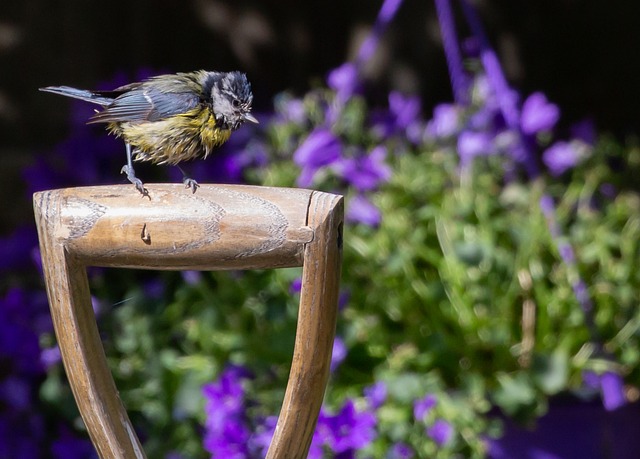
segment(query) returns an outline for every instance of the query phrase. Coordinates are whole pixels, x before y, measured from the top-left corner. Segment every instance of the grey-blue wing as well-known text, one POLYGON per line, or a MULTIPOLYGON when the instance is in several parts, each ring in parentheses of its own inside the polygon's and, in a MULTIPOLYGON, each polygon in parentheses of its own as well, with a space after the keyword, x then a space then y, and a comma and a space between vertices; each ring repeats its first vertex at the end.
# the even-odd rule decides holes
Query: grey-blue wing
POLYGON ((123 93, 115 98, 111 104, 90 119, 89 123, 116 122, 157 121, 168 117, 186 112, 196 107, 200 103, 199 96, 193 93, 185 92, 166 93, 153 88, 142 86, 123 93))

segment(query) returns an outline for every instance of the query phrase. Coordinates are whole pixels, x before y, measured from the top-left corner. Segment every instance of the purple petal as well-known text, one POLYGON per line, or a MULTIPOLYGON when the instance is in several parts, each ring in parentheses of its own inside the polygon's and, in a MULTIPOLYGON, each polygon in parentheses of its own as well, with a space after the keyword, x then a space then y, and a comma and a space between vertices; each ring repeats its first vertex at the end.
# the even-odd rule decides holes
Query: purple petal
POLYGON ((426 129, 426 134, 430 137, 436 140, 450 137, 457 133, 461 125, 461 114, 459 108, 452 104, 440 104, 434 108, 433 117, 428 123, 426 129))
POLYGON ((476 156, 487 155, 493 152, 492 136, 485 132, 464 131, 458 138, 457 148, 462 164, 469 164, 476 156))
POLYGON ((335 453, 343 453, 352 450, 357 451, 364 448, 370 444, 375 437, 375 432, 376 418, 372 413, 366 412, 358 412, 352 400, 347 400, 344 405, 341 411, 334 416, 331 420, 332 434, 332 440, 329 444, 335 453))
POLYGON ((367 399, 370 408, 375 410, 379 408, 386 401, 387 395, 387 387, 385 383, 380 380, 372 385, 365 388, 364 391, 365 398, 367 399))
POLYGON ((432 426, 427 429, 427 434, 437 445, 441 447, 446 445, 452 438, 454 433, 454 428, 446 421, 438 418, 432 426))
POLYGON ((393 445, 389 451, 387 455, 387 459, 411 459, 415 456, 412 448, 408 444, 400 442, 393 445))
POLYGON ((550 103, 545 95, 539 91, 530 95, 523 103, 520 122, 522 131, 526 134, 535 134, 541 131, 547 131, 553 129, 560 116, 560 109, 554 104, 550 103))
POLYGON ((626 404, 626 397, 625 397, 623 381, 620 375, 612 371, 607 371, 601 375, 600 379, 601 381, 601 388, 604 408, 608 411, 612 411, 626 404))
POLYGON ((418 120, 421 110, 421 102, 419 97, 415 96, 406 96, 401 93, 393 90, 389 95, 389 108, 396 120, 396 126, 400 129, 406 129, 418 120))
POLYGON ((578 163, 579 157, 579 153, 574 144, 563 141, 558 141, 543 152, 542 159, 552 175, 557 176, 574 167, 578 163))
POLYGON ((200 271, 194 270, 184 270, 186 271, 181 271, 181 275, 184 281, 187 285, 196 285, 200 282, 202 278, 202 274, 200 271))
POLYGON ((380 224, 382 218, 379 209, 365 197, 361 195, 357 195, 350 200, 345 217, 347 221, 364 224, 369 226, 376 227, 380 224))
POLYGON ((347 355, 347 349, 343 341, 340 337, 336 336, 334 340, 331 360, 330 367, 330 371, 334 372, 337 367, 343 362, 347 355))
POLYGON ((336 91, 341 98, 345 99, 352 95, 356 90, 359 84, 358 74, 355 64, 347 62, 336 68, 331 71, 330 72, 327 77, 327 83, 330 88, 336 91))
POLYGON ((431 394, 427 394, 424 398, 416 400, 414 403, 414 418, 418 421, 423 421, 425 417, 436 404, 437 402, 435 395, 431 394))
POLYGON ((305 167, 312 167, 317 168, 329 164, 339 158, 341 153, 341 145, 339 139, 327 129, 320 128, 313 131, 309 135, 293 154, 293 160, 298 166, 305 167))
POLYGON ((363 156, 356 158, 347 158, 336 162, 333 167, 336 172, 346 181, 360 191, 365 191, 372 190, 379 186, 383 182, 388 181, 392 174, 392 170, 385 162, 387 152, 385 146, 378 146, 373 149, 369 155, 363 156))
POLYGON ((295 293, 300 293, 301 291, 302 281, 301 277, 298 277, 292 281, 290 285, 289 290, 292 294, 295 293))

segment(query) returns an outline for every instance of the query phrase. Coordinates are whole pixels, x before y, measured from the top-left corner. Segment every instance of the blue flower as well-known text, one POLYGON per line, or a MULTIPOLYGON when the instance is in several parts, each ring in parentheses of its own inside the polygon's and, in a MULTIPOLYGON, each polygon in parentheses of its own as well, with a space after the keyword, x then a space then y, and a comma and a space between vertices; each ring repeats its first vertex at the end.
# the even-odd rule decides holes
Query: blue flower
POLYGON ((493 136, 486 132, 463 131, 458 138, 457 148, 460 159, 462 165, 469 165, 476 156, 487 155, 494 153, 493 136))
POLYGON ((413 450, 408 444, 401 442, 396 443, 391 447, 386 456, 387 459, 412 459, 415 455, 413 450))
POLYGON ((418 120, 421 112, 421 102, 419 96, 406 96, 397 91, 392 91, 389 95, 389 108, 395 119, 396 125, 398 129, 406 129, 418 120))
POLYGON ((65 427, 61 427, 58 438, 51 444, 51 457, 55 459, 92 459, 97 457, 97 455, 93 445, 88 439, 79 437, 69 429, 65 427))
POLYGON ((346 181, 358 190, 363 191, 373 190, 382 183, 389 180, 392 174, 391 168, 385 162, 387 151, 384 146, 376 146, 369 154, 355 158, 347 158, 337 161, 332 168, 346 181))
POLYGON ((61 353, 59 348, 56 344, 53 347, 42 349, 40 356, 40 361, 44 368, 47 370, 54 366, 58 365, 61 361, 61 353))
POLYGON ((428 394, 422 398, 415 401, 413 409, 414 417, 416 420, 422 422, 426 416, 437 403, 436 396, 432 394, 428 394))
POLYGON ((347 400, 340 411, 335 415, 324 419, 324 421, 330 428, 329 446, 333 452, 340 454, 350 451, 357 451, 362 449, 369 445, 376 436, 375 428, 377 420, 374 414, 369 412, 357 412, 353 400, 347 400))
POLYGON ((334 340, 332 353, 330 367, 330 371, 334 372, 337 368, 345 359, 347 355, 347 349, 344 342, 340 337, 336 336, 334 340))
POLYGON ((195 285, 199 284, 202 279, 202 273, 201 271, 193 270, 184 270, 186 271, 181 271, 181 275, 184 281, 187 285, 195 285))
POLYGON ((299 186, 310 186, 313 182, 315 173, 322 167, 330 164, 339 159, 342 151, 342 147, 339 139, 329 130, 325 128, 318 128, 313 131, 308 136, 293 154, 293 162, 302 169, 297 182, 299 186))
POLYGON ((436 140, 446 139, 453 136, 458 133, 461 127, 462 117, 461 110, 456 105, 450 104, 441 104, 434 107, 433 117, 427 124, 425 133, 428 138, 436 140))
POLYGON ((27 227, 21 227, 15 230, 10 236, 0 239, 0 271, 9 270, 15 270, 32 267, 32 260, 30 256, 30 251, 38 245, 37 234, 32 224, 27 227))
POLYGON ((560 109, 554 104, 550 103, 545 95, 539 91, 530 95, 524 102, 522 108, 520 121, 522 132, 532 135, 542 131, 549 131, 553 129, 557 122, 560 116, 560 109))
POLYGON ((364 196, 359 194, 350 199, 348 204, 345 219, 350 222, 357 223, 361 223, 372 227, 376 227, 380 224, 382 217, 379 209, 364 196))
POLYGON ((255 434, 250 437, 249 444, 249 448, 252 452, 256 452, 261 457, 265 457, 266 455, 276 429, 277 421, 278 420, 277 416, 267 416, 258 427, 255 434))
POLYGON ((275 96, 274 103, 275 109, 282 121, 301 125, 307 121, 307 116, 305 106, 302 100, 292 97, 285 93, 283 93, 275 96))
POLYGON ((244 367, 230 366, 224 370, 217 381, 203 386, 202 392, 206 400, 205 408, 206 418, 203 444, 206 450, 212 453, 214 457, 221 457, 237 459, 244 459, 248 453, 248 443, 251 433, 247 425, 245 411, 245 391, 242 380, 249 378, 250 374, 244 367))
POLYGON ((301 277, 296 277, 291 283, 289 287, 289 291, 293 294, 302 292, 301 291, 302 284, 302 280, 301 277))
POLYGON ((393 134, 411 135, 413 141, 420 141, 419 133, 422 129, 420 116, 421 110, 421 101, 419 97, 414 95, 405 95, 397 91, 391 91, 389 95, 389 110, 380 112, 372 116, 373 130, 382 138, 387 138, 393 134))
POLYGON ((561 175, 566 171, 576 166, 580 158, 580 153, 576 144, 572 142, 558 141, 543 152, 542 159, 552 175, 557 176, 561 175))
POLYGON ((444 446, 450 442, 453 436, 454 432, 453 426, 445 420, 439 419, 434 422, 434 424, 427 429, 427 435, 440 447, 444 446))
POLYGON ((347 62, 329 72, 327 79, 328 86, 335 91, 341 101, 345 101, 357 91, 359 84, 358 72, 355 64, 347 62))
POLYGON ((582 376, 584 384, 589 387, 600 390, 602 399, 603 405, 607 411, 612 411, 626 404, 626 399, 624 391, 624 384, 622 378, 618 373, 611 371, 606 371, 602 374, 598 374, 593 371, 584 371, 582 376))
POLYGON ((379 408, 386 401, 387 395, 387 387, 385 383, 381 381, 377 381, 372 385, 365 388, 363 392, 370 408, 370 409, 375 410, 379 408))

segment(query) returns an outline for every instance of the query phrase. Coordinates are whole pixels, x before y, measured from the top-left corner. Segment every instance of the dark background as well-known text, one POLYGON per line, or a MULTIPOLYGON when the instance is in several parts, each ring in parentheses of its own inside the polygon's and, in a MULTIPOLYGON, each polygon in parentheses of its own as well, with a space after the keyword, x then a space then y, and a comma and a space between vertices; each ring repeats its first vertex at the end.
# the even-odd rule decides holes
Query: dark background
MULTIPOLYGON (((258 109, 268 110, 273 95, 288 88, 300 93, 323 79, 328 71, 352 57, 376 16, 382 1, 331 0, 302 2, 290 0, 189 0, 129 1, 45 0, 0 1, 0 189, 4 219, 0 227, 0 234, 31 212, 19 172, 37 154, 64 138, 68 124, 69 101, 36 91, 41 86, 62 84, 90 88, 122 71, 133 78, 139 68, 160 72, 187 71, 198 69, 246 71, 253 86, 258 109)), ((565 124, 588 116, 595 120, 600 132, 611 132, 623 139, 638 132, 640 92, 640 34, 638 30, 640 3, 635 0, 603 2, 599 0, 485 0, 477 2, 491 39, 499 53, 510 82, 525 94, 541 89, 561 107, 565 124)), ((433 1, 405 0, 384 38, 381 48, 366 69, 366 77, 381 97, 389 87, 423 95, 425 117, 429 117, 434 104, 452 99, 433 1)))

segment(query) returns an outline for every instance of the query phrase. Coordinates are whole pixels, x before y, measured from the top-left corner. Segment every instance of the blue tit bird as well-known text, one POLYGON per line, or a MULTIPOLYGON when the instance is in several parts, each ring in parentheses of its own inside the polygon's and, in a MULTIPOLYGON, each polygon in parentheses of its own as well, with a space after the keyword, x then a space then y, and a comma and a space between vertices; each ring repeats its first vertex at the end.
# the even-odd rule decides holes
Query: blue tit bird
MULTIPOLYGON (((240 72, 213 72, 201 70, 193 72, 161 75, 106 91, 83 90, 65 86, 49 86, 39 90, 66 96, 101 105, 103 109, 90 118, 88 123, 106 123, 108 131, 125 140, 127 161, 121 171, 143 196, 149 196, 141 180, 136 177, 132 161, 149 161, 155 164, 177 165, 182 162, 200 157, 206 158, 214 148, 223 144, 228 140, 232 132, 240 128, 244 122, 259 123, 251 113, 253 97, 250 85, 245 74, 240 72)), ((183 173, 183 183, 195 193, 198 183, 183 173)))

